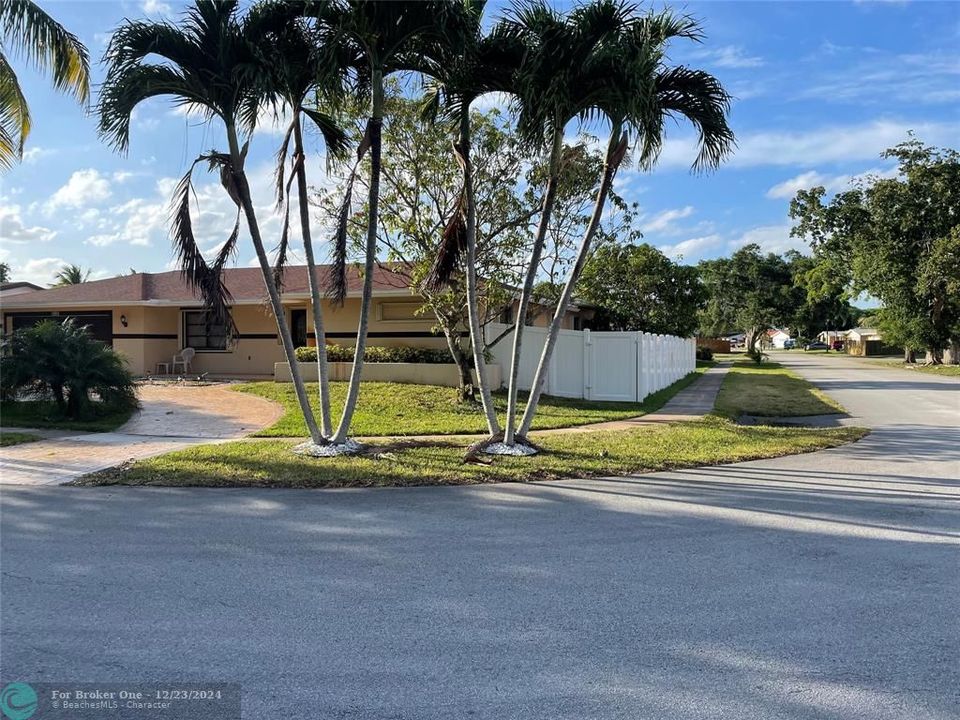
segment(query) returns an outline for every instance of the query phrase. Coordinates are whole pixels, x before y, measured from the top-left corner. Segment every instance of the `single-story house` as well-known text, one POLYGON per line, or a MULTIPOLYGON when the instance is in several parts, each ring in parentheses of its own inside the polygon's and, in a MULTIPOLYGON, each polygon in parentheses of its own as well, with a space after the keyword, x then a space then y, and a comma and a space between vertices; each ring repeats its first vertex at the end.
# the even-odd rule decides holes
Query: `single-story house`
POLYGON ((791 336, 784 330, 773 328, 766 331, 767 342, 775 348, 783 350, 785 342, 791 339, 791 336))
POLYGON ((14 296, 32 292, 44 289, 39 286, 29 282, 24 282, 12 282, 0 284, 0 299, 8 298, 14 296))
POLYGON ((839 330, 829 330, 825 331, 821 331, 817 336, 818 341, 819 341, 832 346, 833 343, 837 341, 845 342, 847 337, 847 331, 839 330))
MULTIPOLYGON (((134 274, 29 292, 2 298, 3 332, 7 334, 47 319, 77 318, 93 335, 127 357, 132 372, 140 376, 155 373, 158 363, 168 363, 181 348, 191 347, 196 351, 191 370, 225 376, 273 376, 274 364, 285 360, 259 268, 232 268, 225 271, 225 284, 232 298, 231 312, 236 329, 233 337, 228 337, 222 324, 212 322, 193 289, 188 286, 179 271, 134 274)), ((436 321, 431 313, 417 314, 423 300, 410 289, 405 275, 385 264, 374 269, 373 300, 369 321, 369 345, 447 347, 443 338, 432 331, 436 321)), ((282 302, 297 346, 315 345, 306 266, 288 266, 283 277, 282 302)), ((349 271, 347 299, 341 308, 324 299, 323 314, 328 343, 355 345, 363 282, 357 267, 349 271)), ((568 313, 564 327, 578 330, 590 310, 574 306, 568 313)), ((541 313, 531 324, 545 325, 549 318, 541 313)), ((327 265, 316 268, 319 278, 327 277, 327 265)))
POLYGON ((847 331, 845 343, 846 350, 850 354, 864 356, 878 354, 882 354, 884 350, 881 333, 875 328, 858 327, 847 331))

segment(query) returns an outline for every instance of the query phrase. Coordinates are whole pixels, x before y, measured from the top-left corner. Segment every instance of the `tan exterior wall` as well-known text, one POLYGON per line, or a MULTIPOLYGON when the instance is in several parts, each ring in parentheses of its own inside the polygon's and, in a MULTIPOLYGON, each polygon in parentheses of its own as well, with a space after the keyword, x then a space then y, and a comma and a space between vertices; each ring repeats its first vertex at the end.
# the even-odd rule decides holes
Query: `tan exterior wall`
MULTIPOLYGON (((199 306, 118 305, 112 306, 73 306, 56 309, 62 314, 84 311, 113 311, 113 347, 126 358, 132 372, 137 375, 155 374, 158 363, 172 363, 172 358, 185 344, 182 313, 184 309, 196 310, 199 306)), ((275 322, 266 305, 238 305, 232 309, 238 334, 232 345, 223 351, 197 350, 190 372, 240 376, 272 376, 275 364, 285 361, 275 322)), ((383 303, 392 303, 393 317, 397 315, 397 303, 411 303, 411 309, 419 303, 419 297, 402 294, 374 299, 369 320, 368 346, 408 346, 446 349, 446 342, 442 335, 434 335, 431 330, 436 320, 431 313, 400 320, 384 319, 383 303)), ((348 346, 355 346, 360 307, 360 298, 348 298, 343 307, 336 307, 324 299, 323 311, 327 342, 348 346)), ((289 323, 291 310, 298 308, 307 310, 308 344, 315 344, 313 321, 308 301, 284 303, 289 323)), ((12 330, 11 318, 4 314, 4 333, 12 330)), ((536 324, 546 326, 548 316, 541 316, 536 324)), ((565 329, 573 326, 571 314, 564 324, 565 329)), ((47 308, 38 308, 30 312, 53 312, 47 308)))

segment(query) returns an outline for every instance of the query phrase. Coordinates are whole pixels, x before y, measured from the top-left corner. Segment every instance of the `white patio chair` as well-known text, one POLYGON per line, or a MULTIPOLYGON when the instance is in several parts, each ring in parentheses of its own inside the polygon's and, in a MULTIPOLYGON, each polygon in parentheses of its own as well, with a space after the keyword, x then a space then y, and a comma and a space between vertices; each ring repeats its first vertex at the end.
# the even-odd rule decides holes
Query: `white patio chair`
POLYGON ((177 354, 173 356, 171 370, 171 374, 176 374, 178 365, 182 366, 184 373, 189 373, 192 360, 195 354, 195 350, 191 347, 185 347, 177 354))

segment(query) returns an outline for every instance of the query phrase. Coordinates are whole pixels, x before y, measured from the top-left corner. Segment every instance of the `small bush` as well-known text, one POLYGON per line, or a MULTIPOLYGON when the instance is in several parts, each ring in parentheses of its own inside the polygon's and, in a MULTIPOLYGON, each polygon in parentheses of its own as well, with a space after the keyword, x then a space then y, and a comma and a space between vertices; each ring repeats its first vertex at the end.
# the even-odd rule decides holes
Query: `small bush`
MULTIPOLYGON (((365 349, 364 361, 370 363, 410 363, 443 364, 454 362, 447 350, 402 346, 396 347, 372 346, 365 349)), ((326 349, 328 362, 352 362, 355 351, 355 347, 335 345, 328 345, 326 349)), ((299 362, 317 362, 317 352, 315 347, 301 347, 296 349, 296 355, 299 362)))
POLYGON ((708 362, 713 360, 713 352, 711 348, 707 347, 697 347, 696 352, 696 359, 702 361, 708 361, 708 362))
POLYGON ((53 400, 62 416, 74 420, 90 419, 106 410, 132 409, 137 406, 134 379, 121 356, 111 348, 91 337, 85 326, 77 326, 71 318, 60 323, 50 320, 42 322, 33 327, 15 332, 10 340, 4 344, 4 351, 0 363, 0 396, 5 400, 15 400, 25 394, 39 400, 53 400))

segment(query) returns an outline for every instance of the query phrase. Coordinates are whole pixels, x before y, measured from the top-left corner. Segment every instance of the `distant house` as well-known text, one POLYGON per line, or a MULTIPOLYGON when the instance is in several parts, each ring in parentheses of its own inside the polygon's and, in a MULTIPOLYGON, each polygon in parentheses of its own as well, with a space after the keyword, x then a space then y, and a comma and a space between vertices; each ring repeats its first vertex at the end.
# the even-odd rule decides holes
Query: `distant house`
POLYGON ((0 299, 7 298, 44 289, 30 282, 11 282, 0 285, 0 299))
POLYGON ((785 342, 791 340, 791 336, 784 330, 774 328, 767 330, 766 334, 767 338, 767 342, 775 348, 783 350, 785 342))
POLYGON ((857 327, 845 332, 845 346, 849 354, 864 356, 879 354, 883 353, 882 334, 875 328, 857 327))
POLYGON ((831 345, 836 341, 845 342, 847 335, 847 331, 839 330, 828 330, 826 331, 822 331, 817 335, 817 339, 821 342, 831 345))
MULTIPOLYGON (((139 376, 158 372, 157 363, 168 363, 181 348, 191 347, 197 352, 191 366, 195 372, 229 376, 273 376, 275 363, 285 360, 259 268, 227 268, 223 279, 232 299, 231 312, 235 325, 234 335, 228 335, 223 324, 214 322, 200 302, 200 298, 177 271, 158 273, 136 273, 107 279, 45 289, 38 288, 8 297, 5 293, 2 304, 4 334, 50 319, 61 320, 73 316, 96 337, 125 355, 133 372, 139 376)), ((433 331, 436 320, 431 313, 419 313, 424 300, 410 288, 406 275, 387 264, 376 266, 373 277, 373 302, 369 318, 369 345, 446 348, 445 339, 433 331)), ((282 301, 296 346, 315 345, 306 265, 287 267, 283 277, 282 301)), ((341 308, 323 300, 326 337, 329 343, 355 345, 362 283, 358 268, 350 268, 346 301, 341 308)), ((568 329, 578 329, 592 311, 572 304, 562 325, 568 329)), ((543 314, 531 318, 529 324, 544 326, 550 317, 543 314)), ((317 267, 317 276, 325 279, 329 270, 326 265, 317 267)), ((503 314, 512 318, 512 307, 503 314)))

